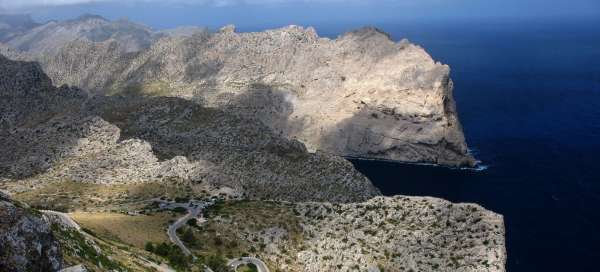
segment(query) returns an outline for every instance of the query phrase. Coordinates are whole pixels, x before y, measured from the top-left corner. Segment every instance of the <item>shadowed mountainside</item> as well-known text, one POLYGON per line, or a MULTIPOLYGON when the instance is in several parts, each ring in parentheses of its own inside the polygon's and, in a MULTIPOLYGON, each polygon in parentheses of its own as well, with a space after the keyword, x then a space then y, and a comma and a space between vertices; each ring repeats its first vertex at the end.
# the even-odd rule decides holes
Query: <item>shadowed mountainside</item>
POLYGON ((333 40, 319 37, 314 29, 293 26, 253 33, 237 33, 232 25, 213 33, 200 28, 154 32, 139 25, 122 21, 112 22, 93 16, 86 16, 75 20, 45 24, 4 42, 8 46, 21 51, 22 59, 38 60, 55 83, 79 86, 96 94, 120 95, 143 94, 149 96, 169 96, 190 99, 209 107, 221 108, 235 115, 250 116, 258 111, 257 119, 287 139, 296 139, 304 143, 310 152, 318 150, 344 156, 432 163, 450 166, 474 166, 476 162, 469 153, 454 106, 449 67, 434 61, 422 48, 405 40, 395 42, 385 33, 379 29, 368 27, 347 33, 333 40), (247 100, 252 96, 252 104, 236 108, 227 105, 247 100), (56 29, 72 34, 56 37, 56 29), (256 86, 268 86, 274 92, 264 92, 264 88, 256 86))
MULTIPOLYGON (((79 89, 65 86, 56 89, 37 63, 10 60, 0 56, 0 169, 0 188, 13 192, 32 193, 35 199, 52 200, 60 194, 41 193, 55 184, 101 183, 106 184, 155 182, 163 185, 196 184, 208 183, 216 191, 226 188, 246 201, 218 202, 206 212, 208 227, 193 228, 197 232, 218 238, 202 240, 221 244, 216 249, 261 243, 259 255, 275 267, 291 271, 351 270, 360 269, 439 271, 504 271, 505 254, 503 217, 473 204, 453 204, 443 200, 424 197, 378 197, 379 191, 344 158, 320 152, 309 153, 302 143, 282 137, 253 116, 268 114, 285 119, 289 116, 290 107, 280 86, 253 85, 251 90, 226 101, 221 108, 256 111, 254 115, 242 116, 222 109, 205 107, 186 99, 174 97, 149 97, 137 92, 124 96, 91 95, 79 89), (268 102, 278 107, 256 108, 255 100, 268 102), (282 200, 286 202, 259 201, 254 204, 251 199, 282 200)), ((44 266, 43 270, 54 271, 60 262, 48 262, 26 250, 22 243, 10 243, 7 248, 21 261, 44 266)), ((28 243, 45 242, 52 234, 42 227, 27 230, 28 243)), ((68 201, 79 209, 85 209, 84 199, 68 195, 74 192, 66 191, 68 201)), ((85 192, 93 197, 93 205, 113 203, 112 197, 96 202, 101 197, 94 192, 85 192)), ((107 191, 111 196, 119 195, 139 204, 139 197, 128 196, 128 192, 107 191)), ((42 246, 42 252, 50 257, 61 255, 57 248, 42 246)), ((0 215, 0 221, 13 225, 14 212, 0 215)), ((67 246, 66 256, 81 255, 73 246, 67 246)), ((61 245, 72 245, 73 237, 61 236, 61 245)), ((0 230, 0 240, 5 236, 14 232, 0 230)), ((152 210, 152 205, 141 208, 152 210)), ((19 267, 15 271, 27 271, 19 267)))
POLYGON ((171 180, 190 182, 206 182, 216 187, 226 187, 249 198, 263 198, 296 201, 352 201, 363 200, 379 194, 377 189, 347 161, 339 157, 322 153, 308 153, 302 143, 277 136, 258 120, 230 114, 218 109, 204 107, 185 99, 164 97, 113 97, 89 95, 79 89, 67 87, 55 88, 36 63, 10 61, 2 56, 0 63, 1 77, 0 94, 2 98, 1 143, 3 155, 0 159, 2 178, 26 180, 32 184, 61 180, 102 183, 120 183, 171 180))

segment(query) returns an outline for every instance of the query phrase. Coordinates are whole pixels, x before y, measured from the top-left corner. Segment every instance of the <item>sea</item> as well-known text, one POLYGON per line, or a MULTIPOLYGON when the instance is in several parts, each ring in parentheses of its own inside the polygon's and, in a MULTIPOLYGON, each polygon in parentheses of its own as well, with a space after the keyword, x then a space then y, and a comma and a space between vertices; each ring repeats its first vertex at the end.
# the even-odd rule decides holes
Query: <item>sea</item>
MULTIPOLYGON (((372 180, 384 195, 434 196, 457 202, 472 202, 503 215, 506 229, 507 272, 560 271, 565 272, 600 271, 600 20, 574 20, 566 20, 454 22, 450 23, 404 23, 376 25, 398 40, 405 38, 424 47, 435 60, 450 65, 457 108, 471 152, 483 163, 480 170, 460 170, 436 166, 416 165, 376 161, 353 160, 354 165, 372 180)), ((321 27, 321 32, 333 37, 338 35, 344 26, 321 27)))

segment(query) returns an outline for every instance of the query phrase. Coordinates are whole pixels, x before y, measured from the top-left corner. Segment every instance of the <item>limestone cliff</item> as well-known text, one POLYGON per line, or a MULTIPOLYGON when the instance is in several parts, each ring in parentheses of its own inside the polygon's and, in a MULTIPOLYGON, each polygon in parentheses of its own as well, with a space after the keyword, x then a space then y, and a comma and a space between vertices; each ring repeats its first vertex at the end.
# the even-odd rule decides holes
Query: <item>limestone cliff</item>
MULTIPOLYGON (((220 202, 206 212, 207 225, 194 230, 200 235, 216 235, 223 246, 237 246, 244 249, 237 252, 255 252, 259 247, 261 257, 274 267, 290 271, 352 271, 358 269, 373 271, 503 271, 506 258, 502 216, 471 204, 452 204, 444 200, 422 197, 380 197, 377 189, 347 161, 337 156, 320 152, 309 153, 302 143, 283 137, 251 115, 235 114, 222 109, 235 106, 206 107, 185 99, 174 97, 122 96, 93 95, 74 87, 63 86, 57 89, 38 63, 10 60, 0 55, 0 181, 0 187, 15 191, 33 191, 35 198, 58 198, 55 194, 40 193, 37 189, 62 182, 111 184, 124 183, 208 184, 219 189, 228 188, 242 195, 244 201, 220 202), (246 199, 272 199, 285 202, 259 201, 254 205, 246 199), (227 205, 240 205, 228 210, 227 205)), ((77 249, 88 244, 61 230, 62 244, 68 257, 85 257, 77 249)), ((12 238, 15 214, 11 206, 6 214, 0 214, 0 242, 5 232, 12 238)), ((97 206, 100 198, 112 203, 113 197, 100 197, 95 191, 86 193, 97 206)), ((59 256, 58 248, 41 246, 49 256, 59 256)), ((69 196, 68 200, 84 207, 85 197, 69 196)), ((38 231, 43 235, 35 241, 46 241, 44 228, 25 228, 38 231)), ((140 198, 123 199, 139 205, 140 198)), ((263 101, 273 96, 267 94, 256 99, 263 101)), ((20 242, 14 248, 25 250, 24 244, 20 242)), ((61 264, 51 257, 50 265, 61 264)), ((218 241, 213 237, 204 241, 218 241)), ((54 266, 41 270, 54 270, 54 266)))
POLYGON ((341 158, 323 153, 308 153, 301 143, 278 136, 256 119, 229 114, 221 110, 204 107, 180 98, 109 97, 88 95, 85 91, 65 86, 56 89, 37 63, 14 61, 0 57, 0 177, 7 180, 6 184, 18 184, 25 182, 29 186, 54 181, 71 181, 101 183, 122 183, 160 181, 170 181, 200 183, 205 182, 217 187, 227 187, 249 198, 262 198, 295 201, 324 201, 343 202, 363 200, 379 194, 378 190, 348 162, 341 158))
MULTIPOLYGON (((198 28, 181 35, 165 31, 147 37, 155 39, 136 50, 122 50, 126 35, 113 35, 101 40, 88 38, 63 39, 53 52, 46 51, 43 55, 35 54, 40 50, 29 50, 57 84, 69 84, 82 87, 95 93, 182 97, 235 114, 260 118, 263 123, 287 138, 300 140, 312 152, 319 150, 343 156, 431 163, 452 166, 473 166, 476 162, 468 152, 452 94, 453 87, 448 66, 434 61, 424 49, 405 40, 394 42, 382 31, 369 27, 350 32, 333 39, 319 37, 314 29, 294 26, 254 33, 237 33, 232 25, 213 33, 198 28)), ((15 45, 15 39, 6 43, 15 45)))

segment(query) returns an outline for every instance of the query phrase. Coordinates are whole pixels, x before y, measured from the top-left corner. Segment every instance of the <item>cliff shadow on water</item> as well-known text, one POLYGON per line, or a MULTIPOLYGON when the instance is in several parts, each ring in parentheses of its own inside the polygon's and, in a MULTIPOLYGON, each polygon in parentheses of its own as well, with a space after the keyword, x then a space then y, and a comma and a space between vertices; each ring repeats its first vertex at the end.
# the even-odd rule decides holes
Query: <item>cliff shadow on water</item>
MULTIPOLYGON (((375 108, 363 103, 357 103, 358 111, 324 131, 320 139, 320 146, 327 150, 340 154, 351 159, 361 159, 411 164, 425 164, 464 169, 478 169, 471 154, 466 151, 466 146, 462 137, 455 139, 446 139, 448 133, 439 131, 453 130, 452 125, 442 120, 433 120, 429 118, 425 121, 395 113, 390 109, 375 108)), ((458 131, 462 133, 460 126, 458 131)))

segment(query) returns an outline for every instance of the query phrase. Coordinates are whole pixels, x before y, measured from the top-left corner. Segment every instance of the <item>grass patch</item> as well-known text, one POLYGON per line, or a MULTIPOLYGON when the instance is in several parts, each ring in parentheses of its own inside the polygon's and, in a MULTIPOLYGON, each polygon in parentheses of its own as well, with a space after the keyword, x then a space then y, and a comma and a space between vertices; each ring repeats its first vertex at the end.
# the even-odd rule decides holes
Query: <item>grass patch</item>
POLYGON ((15 195, 15 199, 19 200, 39 209, 46 209, 66 212, 73 211, 87 211, 120 210, 120 209, 128 211, 138 208, 142 208, 143 205, 136 207, 134 202, 160 197, 171 199, 180 198, 187 198, 195 192, 191 186, 166 183, 150 182, 151 183, 119 184, 109 185, 67 181, 53 182, 41 187, 15 195))
POLYGON ((146 242, 160 243, 169 241, 166 232, 169 220, 174 219, 169 213, 157 213, 153 215, 149 215, 131 216, 118 213, 94 213, 76 212, 69 215, 85 229, 100 237, 106 237, 112 240, 122 241, 124 243, 132 245, 138 248, 143 249, 146 242))
POLYGON ((258 272, 258 271, 257 267, 253 264, 245 264, 247 265, 242 265, 237 268, 236 271, 237 272, 258 272))
POLYGON ((112 96, 116 95, 133 96, 167 96, 172 95, 172 89, 168 83, 163 81, 156 81, 152 82, 139 84, 134 84, 121 88, 115 87, 110 90, 106 95, 112 96))

